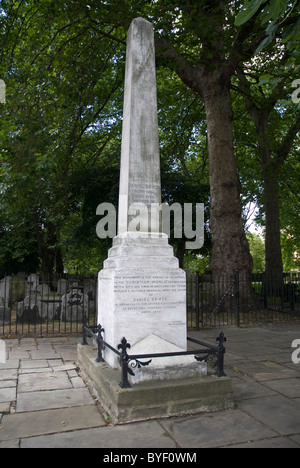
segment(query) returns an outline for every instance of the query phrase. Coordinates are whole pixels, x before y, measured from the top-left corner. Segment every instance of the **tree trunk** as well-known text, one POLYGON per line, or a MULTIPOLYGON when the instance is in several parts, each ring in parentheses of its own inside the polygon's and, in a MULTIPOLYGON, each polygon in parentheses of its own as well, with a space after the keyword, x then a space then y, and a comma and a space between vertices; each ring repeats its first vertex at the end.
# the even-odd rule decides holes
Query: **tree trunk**
POLYGON ((49 248, 46 246, 44 246, 41 256, 42 263, 41 266, 41 271, 42 281, 52 283, 53 279, 54 268, 55 254, 53 250, 54 249, 49 248))
POLYGON ((208 144, 210 163, 211 211, 210 225, 212 233, 212 250, 211 269, 218 282, 222 278, 233 279, 236 270, 240 271, 240 278, 249 281, 253 265, 248 243, 246 238, 242 220, 240 198, 240 183, 237 174, 233 143, 233 114, 230 93, 230 79, 226 80, 216 72, 210 72, 203 85, 203 95, 207 117, 208 144))
POLYGON ((259 148, 262 166, 264 182, 264 191, 263 195, 264 199, 265 217, 266 226, 265 235, 265 269, 264 288, 265 304, 267 296, 275 297, 279 297, 283 298, 283 267, 280 236, 280 219, 279 190, 278 177, 280 166, 271 156, 270 139, 268 133, 268 126, 269 108, 262 111, 256 110, 253 116, 256 127, 259 137, 259 148))
POLYGON ((38 222, 35 227, 38 246, 38 250, 39 256, 41 260, 41 275, 43 281, 53 281, 54 268, 56 252, 57 238, 54 224, 50 222, 42 230, 38 222))
POLYGON ((280 236, 280 212, 279 205, 278 182, 276 174, 268 174, 268 170, 264 170, 264 198, 266 222, 265 243, 265 255, 266 265, 265 270, 267 276, 275 275, 282 278, 283 274, 283 267, 281 247, 280 236))
POLYGON ((64 272, 63 256, 62 255, 61 247, 59 245, 56 250, 56 273, 58 273, 61 278, 64 272))

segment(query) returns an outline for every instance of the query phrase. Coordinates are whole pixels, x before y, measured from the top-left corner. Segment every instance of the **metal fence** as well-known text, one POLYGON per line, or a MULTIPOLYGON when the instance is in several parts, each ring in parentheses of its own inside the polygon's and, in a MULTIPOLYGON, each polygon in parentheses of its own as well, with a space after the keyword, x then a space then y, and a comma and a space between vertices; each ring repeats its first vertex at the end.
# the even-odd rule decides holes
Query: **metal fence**
MULTIPOLYGON (((264 274, 252 275, 251 281, 246 281, 236 272, 231 279, 224 277, 216 281, 211 275, 200 276, 198 272, 187 271, 187 324, 189 329, 198 329, 208 326, 241 325, 256 325, 262 323, 287 322, 293 320, 300 320, 300 274, 292 273, 284 274, 282 279, 274 278, 266 280, 264 274)), ((87 326, 97 326, 97 278, 76 278, 72 277, 58 278, 51 281, 41 281, 37 275, 28 275, 19 274, 12 277, 6 276, 0 280, 0 336, 7 337, 19 335, 29 335, 36 336, 80 334, 82 330, 82 319, 87 316, 87 326)))
POLYGON ((18 335, 27 335, 40 336, 70 334, 74 333, 80 334, 82 330, 82 322, 83 316, 87 316, 89 324, 95 325, 97 318, 96 310, 97 298, 97 282, 95 278, 57 278, 51 281, 41 281, 39 277, 34 274, 27 276, 20 274, 12 277, 6 276, 0 282, 0 335, 7 337, 18 335))
POLYGON ((300 273, 285 273, 282 278, 274 277, 266 278, 264 273, 253 274, 250 280, 242 278, 237 270, 231 278, 222 277, 216 281, 211 275, 200 276, 198 272, 187 271, 187 299, 188 327, 198 329, 206 326, 243 325, 256 325, 262 323, 289 322, 295 320, 300 320, 300 273))

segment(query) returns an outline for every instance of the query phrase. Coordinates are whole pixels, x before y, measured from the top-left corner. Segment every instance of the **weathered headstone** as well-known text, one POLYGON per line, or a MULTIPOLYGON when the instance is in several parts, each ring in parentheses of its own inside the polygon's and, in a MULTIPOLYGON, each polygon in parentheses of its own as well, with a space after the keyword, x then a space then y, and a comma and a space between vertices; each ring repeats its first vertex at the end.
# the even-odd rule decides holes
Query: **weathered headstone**
POLYGON ((43 319, 48 320, 55 320, 60 318, 61 312, 61 303, 62 305, 61 299, 56 296, 57 297, 51 297, 51 299, 46 299, 42 300, 41 307, 41 315, 43 319))
POLYGON ((68 289, 68 281, 66 279, 62 278, 58 280, 57 285, 57 294, 60 295, 65 295, 67 293, 68 289))
POLYGON ((11 295, 10 293, 11 301, 12 303, 21 301, 25 298, 26 294, 26 284, 25 273, 18 273, 17 275, 13 277, 11 285, 11 295))
POLYGON ((0 296, 0 328, 2 325, 9 324, 11 320, 11 310, 7 305, 5 299, 5 298, 0 296))
MULTIPOLYGON (((115 348, 124 336, 131 345, 134 354, 135 346, 144 353, 159 353, 168 352, 171 343, 173 350, 186 350, 187 343, 186 310, 186 280, 184 271, 179 268, 178 261, 174 256, 172 247, 168 243, 168 236, 162 233, 159 216, 149 217, 152 207, 156 207, 161 203, 160 162, 158 139, 155 57, 153 26, 143 18, 136 18, 132 23, 128 32, 127 43, 121 161, 118 234, 114 240, 103 269, 99 274, 98 322, 103 326, 105 340, 115 348), (148 209, 140 215, 139 229, 134 229, 135 223, 133 204, 143 203, 148 209)), ((105 348, 105 360, 112 367, 119 367, 118 358, 111 350, 105 348)), ((184 356, 177 360, 177 365, 183 366, 194 362, 193 358, 184 356)), ((151 369, 163 366, 157 358, 151 365, 151 369)), ((200 365, 202 374, 205 369, 200 365)), ((153 371, 150 378, 155 378, 153 371)), ((144 368, 140 372, 148 372, 144 368)), ((162 379, 160 371, 158 378, 162 379)))
POLYGON ((64 322, 81 322, 84 316, 84 315, 88 313, 88 296, 84 294, 80 289, 75 288, 68 293, 62 296, 61 305, 61 320, 64 322))
POLYGON ((36 290, 39 284, 39 276, 35 274, 30 274, 27 279, 27 286, 26 290, 27 294, 30 294, 36 290))
POLYGON ((95 279, 91 278, 89 279, 85 279, 83 285, 83 292, 88 296, 89 300, 95 300, 95 299, 97 295, 97 284, 95 279))
POLYGON ((11 292, 11 287, 12 277, 8 276, 5 277, 0 280, 0 298, 1 296, 4 300, 4 302, 7 306, 9 304, 11 292))
POLYGON ((91 279, 86 279, 83 284, 83 290, 84 294, 88 297, 88 308, 89 312, 95 312, 97 307, 97 283, 96 279, 90 278, 91 279))
POLYGON ((42 310, 41 295, 36 290, 26 296, 22 301, 17 303, 17 321, 21 323, 43 323, 44 319, 42 316, 42 310))

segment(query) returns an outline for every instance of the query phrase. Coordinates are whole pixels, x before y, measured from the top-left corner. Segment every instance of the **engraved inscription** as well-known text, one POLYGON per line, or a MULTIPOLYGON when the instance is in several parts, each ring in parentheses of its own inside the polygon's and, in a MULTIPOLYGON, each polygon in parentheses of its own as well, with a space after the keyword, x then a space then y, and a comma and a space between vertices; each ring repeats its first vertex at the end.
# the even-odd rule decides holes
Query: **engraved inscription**
MULTIPOLYGON (((117 301, 116 305, 120 311, 136 311, 142 314, 161 314, 169 310, 175 311, 179 307, 185 302, 185 279, 177 276, 169 275, 156 275, 146 276, 131 274, 117 276, 115 280, 114 292, 116 293, 117 301)), ((179 320, 178 323, 172 322, 172 325, 183 324, 179 320)))
POLYGON ((133 182, 129 183, 129 187, 130 203, 143 203, 147 205, 151 205, 153 203, 160 203, 160 185, 158 184, 136 183, 133 182))

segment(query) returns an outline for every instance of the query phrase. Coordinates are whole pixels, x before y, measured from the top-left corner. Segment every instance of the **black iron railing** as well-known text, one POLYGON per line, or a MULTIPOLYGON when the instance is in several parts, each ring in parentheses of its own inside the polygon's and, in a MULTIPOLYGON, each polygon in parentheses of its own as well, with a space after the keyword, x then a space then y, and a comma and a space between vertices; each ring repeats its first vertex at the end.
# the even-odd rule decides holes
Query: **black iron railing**
POLYGON ((131 347, 126 338, 122 339, 120 344, 115 348, 105 341, 102 335, 104 331, 101 325, 95 326, 87 326, 85 320, 83 320, 83 338, 82 345, 87 345, 87 337, 91 337, 95 339, 97 343, 98 351, 96 362, 103 362, 103 351, 106 347, 118 356, 121 369, 122 376, 120 384, 120 388, 130 388, 131 386, 128 379, 128 375, 135 376, 133 369, 150 365, 153 359, 157 358, 183 356, 193 355, 197 361, 208 362, 206 361, 216 359, 213 366, 216 370, 215 375, 218 377, 225 377, 224 368, 224 359, 225 349, 224 344, 226 341, 223 331, 216 339, 218 345, 214 346, 192 338, 188 337, 188 341, 192 342, 203 347, 203 348, 187 351, 162 353, 140 354, 131 355, 127 352, 131 347), (148 359, 148 361, 141 361, 141 359, 148 359))
POLYGON ((221 275, 217 278, 212 275, 201 275, 197 272, 187 270, 187 317, 188 327, 197 329, 208 326, 245 325, 257 325, 261 323, 288 322, 300 319, 300 272, 285 273, 281 276, 276 275, 272 276, 264 273, 259 273, 248 276, 242 274, 238 271, 232 272, 232 275, 221 275))

